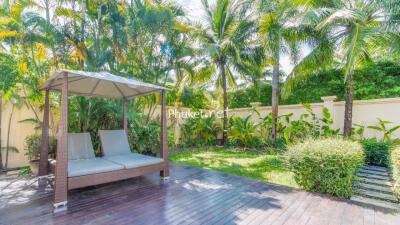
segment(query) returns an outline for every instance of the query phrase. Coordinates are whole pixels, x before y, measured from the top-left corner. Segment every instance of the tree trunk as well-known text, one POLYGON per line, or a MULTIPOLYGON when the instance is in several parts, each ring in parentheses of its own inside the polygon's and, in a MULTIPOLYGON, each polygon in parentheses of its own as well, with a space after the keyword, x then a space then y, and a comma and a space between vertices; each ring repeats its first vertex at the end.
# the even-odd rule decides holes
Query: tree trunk
POLYGON ((1 139, 2 135, 2 128, 1 130, 2 124, 2 102, 3 104, 2 100, 2 96, 0 93, 0 173, 3 169, 2 150, 2 143, 1 139))
POLYGON ((45 100, 43 114, 43 121, 42 130, 41 143, 40 152, 39 169, 38 174, 39 176, 43 176, 48 174, 48 164, 49 144, 49 103, 49 91, 50 90, 46 89, 45 96, 45 100))
POLYGON ((227 86, 225 68, 225 63, 222 59, 219 63, 220 70, 222 82, 223 94, 223 106, 224 110, 223 115, 224 113, 223 124, 223 145, 225 145, 227 144, 228 136, 227 138, 228 124, 228 117, 227 113, 228 107, 227 90, 227 86))
POLYGON ((350 137, 352 132, 352 121, 353 101, 353 91, 354 87, 353 76, 353 71, 351 71, 348 75, 346 82, 346 92, 345 101, 344 124, 343 135, 346 137, 350 137))
POLYGON ((7 134, 6 153, 5 160, 5 164, 4 169, 7 170, 8 168, 8 159, 10 146, 9 143, 10 136, 11 126, 12 119, 15 107, 13 104, 11 112, 9 119, 8 129, 7 134))
POLYGON ((279 59, 278 57, 277 61, 273 67, 272 86, 272 127, 271 136, 274 147, 276 143, 277 131, 277 122, 278 114, 279 94, 279 59))

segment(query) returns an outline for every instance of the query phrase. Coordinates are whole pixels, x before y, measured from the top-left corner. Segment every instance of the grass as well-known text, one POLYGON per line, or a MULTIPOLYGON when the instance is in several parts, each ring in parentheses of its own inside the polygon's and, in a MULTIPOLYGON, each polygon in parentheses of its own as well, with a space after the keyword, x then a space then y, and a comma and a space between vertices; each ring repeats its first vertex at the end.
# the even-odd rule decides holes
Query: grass
POLYGON ((214 170, 260 180, 297 188, 298 186, 293 177, 293 174, 288 169, 282 156, 278 154, 274 155, 265 153, 246 151, 232 148, 226 149, 221 149, 209 148, 211 149, 187 150, 173 153, 169 156, 171 161, 191 166, 214 170))

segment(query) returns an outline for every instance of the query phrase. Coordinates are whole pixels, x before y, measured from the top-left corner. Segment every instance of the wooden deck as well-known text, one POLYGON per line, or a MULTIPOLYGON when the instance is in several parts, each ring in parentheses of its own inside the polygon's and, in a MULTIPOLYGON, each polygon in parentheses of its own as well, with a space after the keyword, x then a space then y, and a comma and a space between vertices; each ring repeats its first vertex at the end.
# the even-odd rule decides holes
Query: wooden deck
POLYGON ((167 181, 161 181, 157 174, 99 186, 77 190, 70 192, 68 211, 53 215, 51 206, 52 188, 39 188, 35 179, 0 178, 0 224, 14 225, 21 224, 25 225, 30 224, 97 224, 200 224, 292 224, 296 225, 307 224, 323 225, 328 224, 400 224, 400 215, 375 208, 362 207, 347 201, 339 200, 322 195, 296 190, 281 186, 212 171, 178 165, 171 165, 171 178, 167 181))

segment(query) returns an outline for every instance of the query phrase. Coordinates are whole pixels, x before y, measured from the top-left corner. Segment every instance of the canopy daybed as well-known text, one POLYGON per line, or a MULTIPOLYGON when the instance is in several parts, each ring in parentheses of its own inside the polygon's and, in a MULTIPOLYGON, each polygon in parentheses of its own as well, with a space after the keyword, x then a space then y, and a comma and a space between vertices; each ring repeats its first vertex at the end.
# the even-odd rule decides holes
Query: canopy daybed
POLYGON ((169 174, 168 160, 166 100, 165 92, 169 90, 164 87, 151 84, 114 75, 108 72, 91 72, 68 70, 60 70, 52 73, 50 77, 44 84, 41 89, 45 94, 45 102, 43 122, 42 143, 40 162, 39 175, 46 175, 48 170, 49 128, 49 91, 57 91, 61 92, 61 108, 60 119, 57 138, 58 139, 57 146, 55 172, 54 208, 67 205, 68 190, 94 185, 116 181, 159 171, 162 178, 167 178, 169 174), (109 151, 105 154, 104 160, 94 157, 94 152, 90 153, 92 146, 89 134, 68 134, 68 94, 105 98, 122 99, 123 117, 122 123, 123 131, 100 131, 100 137, 102 142, 103 150, 109 151), (121 147, 124 154, 130 151, 126 140, 127 127, 126 100, 141 96, 147 95, 160 92, 161 96, 161 117, 160 148, 160 158, 151 160, 137 154, 130 157, 121 157, 126 161, 117 161, 119 156, 113 156, 111 148, 117 144, 121 147), (79 166, 68 165, 69 160, 76 159, 68 152, 78 148, 82 150, 88 160, 80 161, 69 161, 79 166), (88 168, 89 165, 96 165, 97 162, 105 165, 106 170, 90 169, 91 172, 81 168, 88 168), (133 167, 124 158, 131 158, 139 161, 133 167), (114 165, 103 161, 108 159, 113 160, 114 165), (81 170, 75 170, 77 166, 81 170), (84 147, 79 147, 81 143, 84 147))

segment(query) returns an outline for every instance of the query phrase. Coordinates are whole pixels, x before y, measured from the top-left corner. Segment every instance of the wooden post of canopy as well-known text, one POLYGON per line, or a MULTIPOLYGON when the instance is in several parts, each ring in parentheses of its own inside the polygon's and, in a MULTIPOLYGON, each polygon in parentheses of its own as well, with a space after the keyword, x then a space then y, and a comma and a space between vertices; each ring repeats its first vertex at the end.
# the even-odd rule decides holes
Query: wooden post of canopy
POLYGON ((168 146, 167 127, 167 121, 166 102, 166 95, 164 90, 162 90, 161 93, 161 123, 160 142, 160 154, 161 158, 163 158, 166 163, 166 167, 161 171, 160 170, 160 175, 163 179, 169 177, 168 155, 168 146))
POLYGON ((124 129, 126 134, 128 134, 127 121, 127 114, 126 99, 124 96, 122 99, 122 110, 123 122, 122 120, 123 129, 124 129))
POLYGON ((67 72, 63 72, 63 80, 61 94, 61 112, 58 133, 58 137, 56 157, 55 180, 54 203, 55 210, 56 209, 61 206, 66 206, 67 202, 68 182, 67 174, 68 166, 68 155, 67 151, 68 147, 68 111, 68 76, 67 72))
POLYGON ((49 143, 49 110, 50 106, 49 101, 49 90, 47 89, 46 88, 45 95, 44 111, 43 118, 42 132, 41 143, 41 148, 39 166, 39 170, 38 174, 39 176, 43 176, 48 174, 48 163, 49 143))

